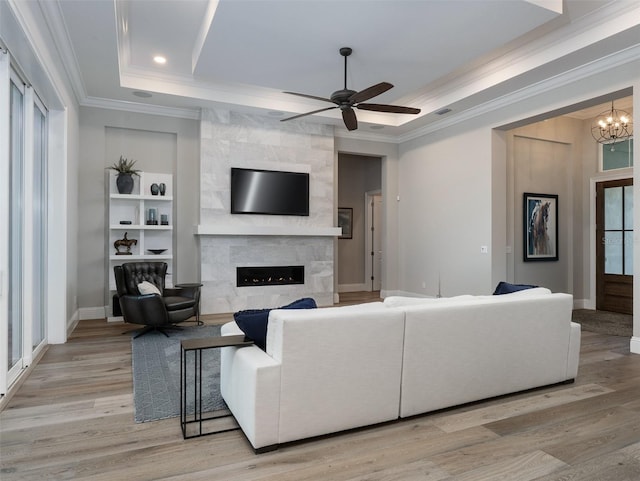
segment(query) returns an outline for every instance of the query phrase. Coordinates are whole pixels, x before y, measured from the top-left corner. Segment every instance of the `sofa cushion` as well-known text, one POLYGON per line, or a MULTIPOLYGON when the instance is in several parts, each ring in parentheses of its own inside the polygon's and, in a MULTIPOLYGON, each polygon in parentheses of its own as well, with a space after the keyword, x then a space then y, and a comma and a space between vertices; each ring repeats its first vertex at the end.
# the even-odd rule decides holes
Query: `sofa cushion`
POLYGON ((502 281, 500 281, 495 290, 493 295, 498 295, 509 294, 515 292, 524 290, 539 287, 534 285, 520 284, 513 284, 502 281))
MULTIPOLYGON (((505 296, 509 298, 517 298, 530 297, 534 297, 542 295, 548 295, 552 293, 548 288, 540 287, 536 287, 513 292, 505 295, 503 297, 505 296)), ((486 297, 491 297, 490 295, 486 297)))
MULTIPOLYGON (((241 311, 234 313, 234 319, 239 328, 243 331, 246 337, 254 341, 257 346, 266 351, 266 339, 269 314, 272 309, 251 309, 241 311)), ((311 298, 303 298, 281 307, 278 309, 311 309, 317 307, 315 300, 311 298)))

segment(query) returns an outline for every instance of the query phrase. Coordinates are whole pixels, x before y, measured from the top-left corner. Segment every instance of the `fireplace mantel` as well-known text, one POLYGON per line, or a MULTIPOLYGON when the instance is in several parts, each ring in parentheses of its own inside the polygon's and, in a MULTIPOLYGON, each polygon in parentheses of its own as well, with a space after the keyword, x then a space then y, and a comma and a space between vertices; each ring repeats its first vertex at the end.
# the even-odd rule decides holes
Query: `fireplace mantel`
POLYGON ((324 227, 291 225, 287 226, 226 224, 204 225, 195 225, 195 235, 204 236, 296 236, 319 237, 336 237, 340 236, 342 231, 340 227, 324 227))

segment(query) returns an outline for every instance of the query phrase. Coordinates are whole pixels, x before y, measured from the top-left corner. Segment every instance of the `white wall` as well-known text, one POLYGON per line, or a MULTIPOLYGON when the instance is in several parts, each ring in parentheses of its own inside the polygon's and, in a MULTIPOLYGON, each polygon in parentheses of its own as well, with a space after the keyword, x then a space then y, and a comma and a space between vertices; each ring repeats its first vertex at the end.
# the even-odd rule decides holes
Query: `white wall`
MULTIPOLYGON (((539 93, 507 106, 488 111, 485 115, 457 123, 445 129, 400 144, 398 190, 401 198, 398 217, 399 233, 398 258, 398 291, 420 295, 436 295, 440 276, 441 293, 446 296, 464 293, 490 293, 496 280, 507 278, 508 273, 504 259, 507 242, 507 215, 499 199, 510 202, 499 179, 506 179, 501 163, 506 169, 506 161, 497 158, 498 151, 506 145, 504 135, 491 130, 632 86, 638 87, 640 80, 640 59, 612 67, 608 71, 544 90, 539 88, 539 93), (482 245, 490 246, 489 256, 480 254, 482 245)), ((575 261, 575 252, 568 254, 572 261, 564 284, 573 289, 575 283, 584 284, 584 263, 575 261)), ((571 229, 575 229, 575 215, 584 217, 584 212, 576 209, 572 197, 567 215, 570 219, 571 229)), ((574 190, 584 188, 583 180, 571 178, 568 187, 574 190)))
POLYGON ((49 227, 47 260, 48 266, 48 281, 47 292, 48 300, 47 339, 49 343, 61 343, 66 341, 68 332, 77 320, 77 290, 78 286, 76 254, 78 247, 77 224, 78 127, 79 123, 78 104, 58 51, 45 21, 39 4, 35 2, 0 2, 0 36, 49 111, 48 150, 49 227))
POLYGON ((572 293, 575 301, 584 304, 589 296, 591 281, 589 277, 589 254, 592 250, 589 246, 589 179, 597 173, 597 144, 591 136, 589 129, 590 122, 566 117, 558 117, 509 131, 508 183, 509 187, 509 214, 507 224, 512 253, 509 257, 509 280, 516 282, 543 285, 553 290, 572 293), (522 192, 559 194, 559 261, 523 263, 522 192), (579 248, 586 244, 587 249, 579 248))
POLYGON ((174 189, 175 219, 174 282, 198 281, 200 277, 197 243, 194 234, 194 227, 198 222, 199 158, 199 121, 195 120, 135 113, 96 108, 82 107, 80 111, 80 154, 81 162, 79 168, 79 234, 82 242, 78 249, 79 285, 78 299, 81 319, 104 317, 106 285, 106 245, 105 220, 106 196, 105 169, 118 160, 120 155, 137 160, 136 168, 151 172, 170 173, 174 175, 174 189))
POLYGON ((491 255, 481 253, 481 246, 491 246, 492 234, 491 215, 492 207, 491 184, 492 162, 491 129, 474 129, 463 134, 440 138, 420 138, 401 145, 399 175, 399 291, 430 296, 449 296, 466 293, 488 293, 491 287, 491 255))

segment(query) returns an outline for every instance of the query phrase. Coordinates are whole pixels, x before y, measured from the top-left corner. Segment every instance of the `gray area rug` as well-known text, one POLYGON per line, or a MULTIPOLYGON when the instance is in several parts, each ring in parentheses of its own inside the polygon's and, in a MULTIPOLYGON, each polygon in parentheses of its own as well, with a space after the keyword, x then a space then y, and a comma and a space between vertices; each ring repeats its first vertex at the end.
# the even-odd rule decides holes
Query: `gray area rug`
MULTIPOLYGON (((220 335, 220 326, 189 326, 180 331, 169 331, 169 338, 158 332, 152 332, 132 340, 132 359, 135 420, 138 423, 180 416, 180 341, 184 339, 202 338, 220 335)), ((203 412, 227 408, 219 392, 220 364, 220 349, 202 350, 203 394, 203 412)), ((193 367, 194 351, 188 353, 187 368, 187 413, 192 415, 194 402, 193 387, 193 367)))
POLYGON ((632 337, 633 333, 633 316, 629 315, 600 310, 578 309, 573 311, 572 320, 577 323, 581 324, 583 330, 602 334, 626 337, 632 337))

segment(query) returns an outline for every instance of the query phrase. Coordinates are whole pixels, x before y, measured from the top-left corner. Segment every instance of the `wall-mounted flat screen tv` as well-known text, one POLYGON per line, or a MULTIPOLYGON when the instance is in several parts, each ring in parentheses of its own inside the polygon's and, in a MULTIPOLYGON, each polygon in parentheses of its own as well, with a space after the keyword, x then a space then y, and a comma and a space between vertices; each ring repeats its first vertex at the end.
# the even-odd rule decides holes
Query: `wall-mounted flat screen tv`
POLYGON ((260 214, 309 216, 309 173, 303 173, 236 168, 231 168, 231 214, 260 214))

